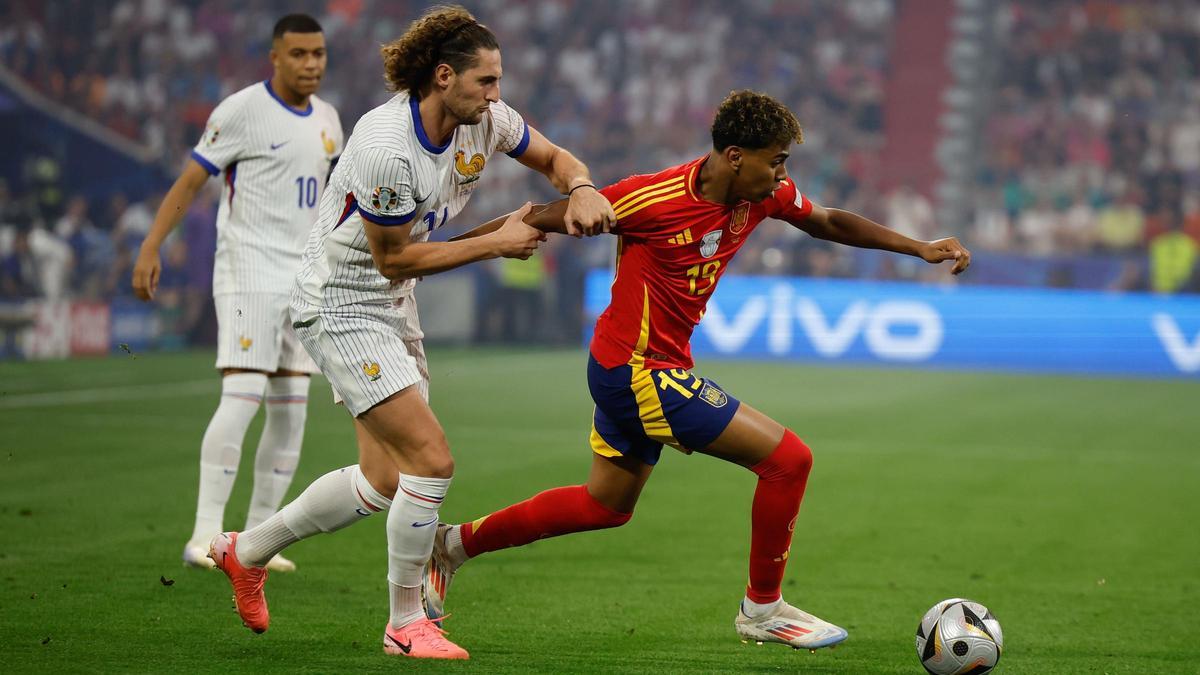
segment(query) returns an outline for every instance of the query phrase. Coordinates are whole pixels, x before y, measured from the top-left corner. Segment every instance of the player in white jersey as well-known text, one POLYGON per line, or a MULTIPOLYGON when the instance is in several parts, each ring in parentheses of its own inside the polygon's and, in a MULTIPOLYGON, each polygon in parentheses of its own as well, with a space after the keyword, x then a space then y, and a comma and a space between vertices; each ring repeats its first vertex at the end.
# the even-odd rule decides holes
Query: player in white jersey
POLYGON ((417 278, 495 256, 529 258, 545 235, 522 222, 528 203, 488 236, 456 242, 428 242, 429 233, 459 213, 495 152, 505 153, 546 176, 557 189, 570 196, 566 220, 573 235, 605 232, 615 217, 607 201, 597 192, 583 163, 527 126, 521 116, 500 101, 501 58, 495 36, 461 7, 440 7, 419 18, 400 39, 384 47, 385 74, 396 96, 360 119, 333 174, 297 280, 291 304, 298 335, 352 416, 358 439, 359 462, 320 477, 277 515, 247 532, 223 534, 214 540, 211 554, 232 581, 240 616, 256 633, 268 629, 269 617, 262 589, 267 573, 261 566, 291 543, 318 533, 339 530, 375 512, 387 510, 390 610, 383 641, 386 653, 429 658, 468 658, 466 651, 447 640, 439 627, 424 615, 420 593, 423 568, 431 553, 439 506, 447 493, 454 466, 444 433, 427 403, 428 375, 412 290, 417 278))
MULTIPOLYGON (((297 14, 283 17, 275 26, 270 56, 275 74, 226 98, 214 110, 188 164, 163 201, 152 228, 142 246, 132 277, 135 291, 143 300, 152 300, 160 273, 159 248, 210 175, 225 174, 216 225, 218 230, 213 287, 218 325, 217 367, 222 373, 222 398, 202 440, 198 502, 193 532, 182 552, 185 566, 213 567, 207 555, 209 540, 222 531, 224 510, 237 473, 245 432, 265 397, 266 419, 255 457, 254 487, 245 527, 252 528, 277 511, 297 466, 304 429, 310 376, 317 368, 296 338, 288 314, 288 299, 331 165, 343 148, 343 131, 335 108, 315 96, 326 66, 326 47, 320 25, 312 17, 297 14)), ((272 570, 291 571, 294 563, 280 556, 270 562, 272 570)))

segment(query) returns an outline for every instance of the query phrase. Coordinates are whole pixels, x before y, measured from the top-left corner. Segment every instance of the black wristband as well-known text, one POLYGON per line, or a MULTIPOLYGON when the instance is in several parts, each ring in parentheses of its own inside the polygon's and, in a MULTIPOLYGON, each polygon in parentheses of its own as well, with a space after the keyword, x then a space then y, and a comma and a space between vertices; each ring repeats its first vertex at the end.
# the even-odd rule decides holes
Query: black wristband
POLYGON ((576 190, 583 187, 590 187, 594 189, 597 189, 595 185, 590 183, 584 183, 576 186, 570 189, 567 194, 569 196, 576 190))

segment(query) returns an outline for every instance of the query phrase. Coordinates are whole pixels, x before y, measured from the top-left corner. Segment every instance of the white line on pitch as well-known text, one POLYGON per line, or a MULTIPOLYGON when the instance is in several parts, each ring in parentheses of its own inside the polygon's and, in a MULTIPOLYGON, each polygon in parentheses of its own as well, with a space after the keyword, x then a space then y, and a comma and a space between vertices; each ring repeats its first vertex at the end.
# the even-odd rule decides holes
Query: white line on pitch
POLYGON ((100 402, 176 398, 208 394, 217 395, 220 390, 220 380, 215 378, 200 380, 194 380, 170 383, 119 386, 84 389, 75 389, 4 396, 0 396, 0 410, 43 407, 56 407, 100 402))

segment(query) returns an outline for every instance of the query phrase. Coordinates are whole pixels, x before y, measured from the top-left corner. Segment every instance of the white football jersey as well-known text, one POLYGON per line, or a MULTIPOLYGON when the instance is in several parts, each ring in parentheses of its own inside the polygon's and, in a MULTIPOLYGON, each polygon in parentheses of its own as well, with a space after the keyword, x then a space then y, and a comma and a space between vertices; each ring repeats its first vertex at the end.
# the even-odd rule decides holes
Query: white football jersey
POLYGON ((212 175, 224 172, 224 182, 217 218, 217 240, 213 286, 214 295, 229 293, 290 293, 306 240, 315 220, 331 162, 343 149, 343 133, 339 116, 330 104, 312 95, 307 111, 296 110, 280 100, 267 80, 248 87, 226 98, 212 111, 204 134, 190 156, 212 175))
POLYGON ((496 150, 518 158, 529 145, 529 131, 521 115, 502 102, 493 103, 479 124, 458 126, 445 146, 437 146, 425 133, 416 100, 403 92, 364 115, 354 128, 324 196, 316 226, 312 230, 296 282, 293 305, 304 321, 314 316, 318 308, 362 303, 385 304, 412 293, 416 279, 392 283, 375 268, 363 225, 363 218, 382 226, 411 227, 411 241, 421 242, 461 211, 478 184, 482 171, 496 150))

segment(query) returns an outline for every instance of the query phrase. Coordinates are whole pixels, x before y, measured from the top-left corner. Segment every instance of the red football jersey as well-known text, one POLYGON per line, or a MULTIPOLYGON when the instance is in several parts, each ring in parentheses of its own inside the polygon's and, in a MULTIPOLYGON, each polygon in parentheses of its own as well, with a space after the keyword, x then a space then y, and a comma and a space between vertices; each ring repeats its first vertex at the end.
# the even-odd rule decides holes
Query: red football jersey
POLYGON ((731 206, 709 202, 698 195, 698 174, 708 155, 652 175, 632 176, 599 191, 611 202, 618 219, 613 231, 618 237, 617 267, 608 308, 599 316, 590 348, 593 355, 606 369, 630 363, 650 369, 693 367, 689 340, 703 313, 715 287, 732 258, 758 224, 768 217, 798 223, 805 220, 813 207, 789 179, 766 200, 758 203, 744 202, 731 206))

